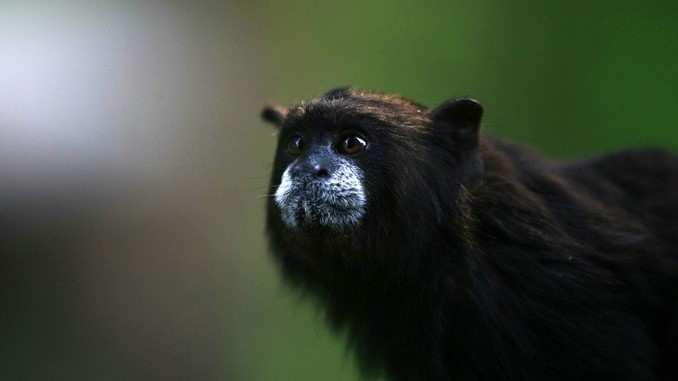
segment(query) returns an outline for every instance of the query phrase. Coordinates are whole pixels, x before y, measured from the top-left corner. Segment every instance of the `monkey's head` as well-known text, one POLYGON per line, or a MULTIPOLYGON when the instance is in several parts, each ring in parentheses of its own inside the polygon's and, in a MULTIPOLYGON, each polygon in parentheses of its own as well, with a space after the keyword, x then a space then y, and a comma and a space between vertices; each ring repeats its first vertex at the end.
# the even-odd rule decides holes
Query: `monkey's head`
POLYGON ((345 257, 370 252, 375 256, 381 255, 385 245, 396 245, 399 237, 433 233, 435 227, 457 217, 460 189, 476 181, 482 171, 482 160, 477 150, 479 125, 483 108, 475 101, 468 99, 451 100, 432 110, 403 98, 377 93, 369 93, 347 88, 331 90, 321 97, 286 109, 278 106, 264 108, 262 117, 277 126, 279 139, 271 182, 268 216, 268 228, 273 237, 274 248, 309 261, 315 260, 310 252, 333 251, 345 257))

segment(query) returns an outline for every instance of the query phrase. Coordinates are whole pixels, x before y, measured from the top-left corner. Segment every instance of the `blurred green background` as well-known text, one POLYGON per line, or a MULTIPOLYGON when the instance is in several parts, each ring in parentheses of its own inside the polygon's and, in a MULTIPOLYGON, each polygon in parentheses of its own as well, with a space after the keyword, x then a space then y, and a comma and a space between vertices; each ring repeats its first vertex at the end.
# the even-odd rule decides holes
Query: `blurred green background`
POLYGON ((275 141, 274 130, 259 120, 259 110, 267 102, 289 105, 343 84, 396 93, 433 106, 453 96, 469 95, 485 104, 484 131, 527 144, 553 158, 583 157, 629 146, 678 147, 678 4, 674 1, 354 1, 333 2, 293 1, 170 2, 166 1, 6 1, 0 1, 0 380, 358 380, 351 354, 346 352, 342 338, 331 335, 324 325, 322 312, 285 287, 269 257, 264 238, 264 204, 275 141))

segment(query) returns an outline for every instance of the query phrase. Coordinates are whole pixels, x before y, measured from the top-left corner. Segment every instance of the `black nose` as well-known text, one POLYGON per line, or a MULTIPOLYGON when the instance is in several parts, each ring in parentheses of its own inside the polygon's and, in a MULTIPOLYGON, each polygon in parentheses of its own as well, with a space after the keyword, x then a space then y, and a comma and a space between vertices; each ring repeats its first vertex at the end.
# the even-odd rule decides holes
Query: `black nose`
POLYGON ((329 176, 329 172, 327 168, 318 164, 316 164, 313 169, 313 174, 314 172, 315 177, 322 178, 327 177, 329 176))

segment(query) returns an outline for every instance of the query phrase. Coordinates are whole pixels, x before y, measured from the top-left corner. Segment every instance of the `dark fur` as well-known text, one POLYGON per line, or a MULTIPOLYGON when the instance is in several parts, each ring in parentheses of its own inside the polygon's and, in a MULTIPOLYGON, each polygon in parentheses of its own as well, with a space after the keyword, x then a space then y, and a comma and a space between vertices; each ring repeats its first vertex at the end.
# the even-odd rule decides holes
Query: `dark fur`
POLYGON ((553 164, 520 147, 476 133, 481 110, 451 101, 432 111, 403 98, 340 88, 292 109, 267 108, 264 118, 282 126, 271 183, 273 193, 290 158, 284 148, 291 129, 311 134, 348 127, 360 129, 371 141, 370 149, 352 159, 364 170, 369 205, 361 226, 341 232, 320 229, 291 231, 281 222, 278 208, 272 200, 268 206, 268 231, 272 249, 287 279, 321 299, 335 328, 346 328, 366 374, 383 368, 391 379, 404 380, 678 380, 678 157, 668 153, 648 150, 628 151, 577 163, 553 164))

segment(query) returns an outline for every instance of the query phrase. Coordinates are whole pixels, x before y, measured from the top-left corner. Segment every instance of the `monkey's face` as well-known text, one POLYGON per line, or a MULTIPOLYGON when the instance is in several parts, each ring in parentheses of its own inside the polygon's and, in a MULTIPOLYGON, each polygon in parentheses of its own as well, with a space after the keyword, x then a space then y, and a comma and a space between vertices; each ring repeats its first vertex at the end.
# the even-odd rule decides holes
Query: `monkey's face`
MULTIPOLYGON (((432 110, 402 98, 348 89, 336 89, 317 99, 287 109, 272 107, 264 109, 263 118, 280 126, 279 139, 271 185, 272 201, 269 205, 269 227, 289 240, 298 235, 290 232, 353 232, 352 237, 373 241, 376 234, 398 234, 441 222, 441 205, 454 197, 453 188, 463 180, 476 146, 478 125, 482 108, 472 100, 455 100, 432 110)), ((340 239, 350 235, 338 234, 340 239)))
POLYGON ((393 118, 407 118, 409 124, 418 123, 424 125, 423 107, 405 101, 368 94, 360 94, 347 90, 336 90, 321 98, 295 106, 288 110, 268 108, 263 117, 280 125, 279 138, 271 189, 274 196, 274 204, 269 210, 275 220, 279 219, 288 229, 299 232, 308 231, 348 232, 363 227, 369 214, 389 208, 380 207, 388 198, 389 184, 395 176, 393 169, 405 164, 402 159, 395 159, 388 157, 393 153, 405 151, 405 146, 414 144, 416 128, 396 129, 398 124, 393 118), (411 133, 406 139, 393 137, 399 131, 407 131, 411 133))
POLYGON ((348 129, 344 130, 335 126, 319 126, 315 129, 295 125, 283 129, 280 143, 278 159, 285 168, 275 191, 275 202, 279 209, 282 221, 290 228, 321 226, 337 230, 358 225, 365 213, 368 200, 364 183, 365 174, 360 165, 360 156, 365 154, 370 148, 369 140, 361 133, 348 129))

